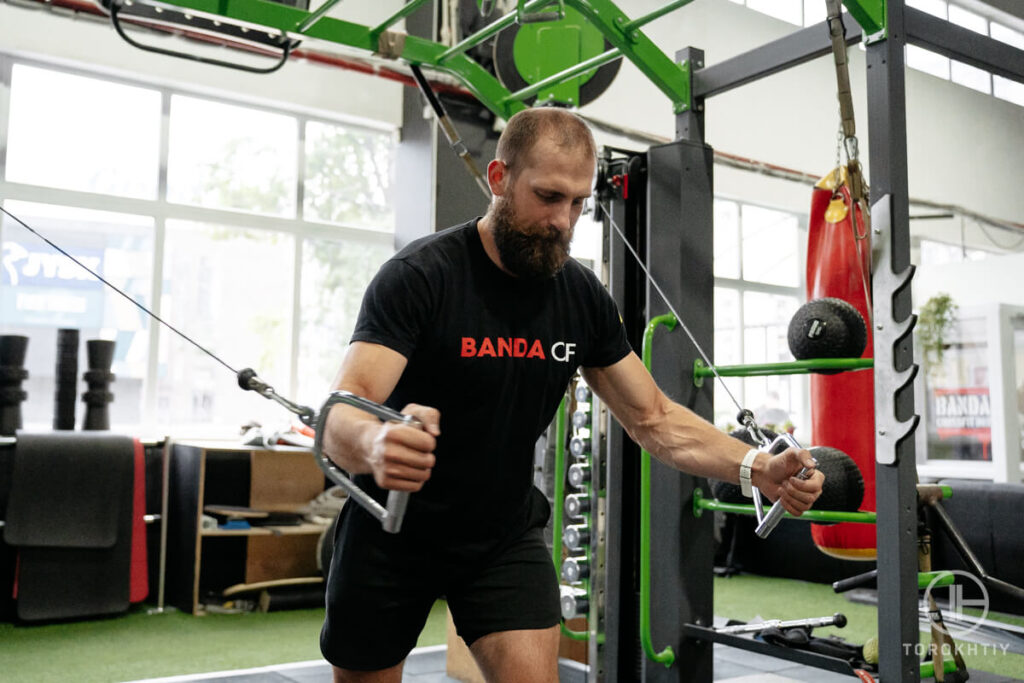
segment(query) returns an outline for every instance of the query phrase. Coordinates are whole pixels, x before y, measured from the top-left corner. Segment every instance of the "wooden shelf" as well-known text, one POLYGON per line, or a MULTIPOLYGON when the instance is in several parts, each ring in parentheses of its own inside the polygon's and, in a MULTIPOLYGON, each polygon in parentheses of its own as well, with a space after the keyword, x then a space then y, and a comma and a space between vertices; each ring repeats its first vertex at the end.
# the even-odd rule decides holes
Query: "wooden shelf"
POLYGON ((168 569, 167 582, 172 603, 186 611, 202 615, 206 603, 224 600, 223 591, 233 585, 271 582, 313 576, 319 573, 317 562, 317 545, 325 526, 306 522, 296 525, 251 526, 247 529, 202 529, 202 518, 207 505, 262 513, 293 512, 301 509, 325 490, 326 479, 308 450, 288 447, 268 449, 228 443, 203 441, 199 442, 173 442, 169 458, 168 569))
POLYGON ((228 536, 267 536, 321 534, 328 526, 311 523, 304 523, 299 525, 290 525, 278 526, 274 525, 264 526, 254 526, 248 529, 201 529, 201 536, 205 537, 228 536))

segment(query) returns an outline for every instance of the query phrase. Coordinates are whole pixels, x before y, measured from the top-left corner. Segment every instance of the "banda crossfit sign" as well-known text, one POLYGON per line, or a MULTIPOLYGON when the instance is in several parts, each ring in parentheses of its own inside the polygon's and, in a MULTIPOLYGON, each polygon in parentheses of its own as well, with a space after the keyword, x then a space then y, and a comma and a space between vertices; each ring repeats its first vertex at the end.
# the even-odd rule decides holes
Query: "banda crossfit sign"
POLYGON ((991 441, 991 404, 988 387, 961 387, 957 388, 934 388, 931 392, 931 409, 930 414, 932 427, 940 440, 954 440, 964 443, 973 443, 980 452, 973 457, 986 460, 990 459, 989 448, 991 441))

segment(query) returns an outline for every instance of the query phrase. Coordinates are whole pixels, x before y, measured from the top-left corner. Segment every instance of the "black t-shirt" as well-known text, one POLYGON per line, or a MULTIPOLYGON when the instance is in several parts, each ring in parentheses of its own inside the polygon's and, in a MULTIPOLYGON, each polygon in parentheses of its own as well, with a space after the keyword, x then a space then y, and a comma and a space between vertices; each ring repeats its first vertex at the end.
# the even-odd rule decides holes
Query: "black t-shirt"
MULTIPOLYGON (((501 271, 486 255, 475 220, 414 241, 384 264, 366 291, 352 340, 389 346, 409 361, 387 404, 400 411, 408 402, 438 408, 441 418, 435 469, 422 491, 412 494, 402 533, 428 533, 441 530, 449 537, 475 538, 511 530, 530 516, 534 443, 549 425, 577 367, 603 367, 616 363, 631 351, 615 303, 593 273, 571 258, 557 276, 541 281, 522 281, 501 271)), ((384 495, 367 475, 356 479, 382 501, 384 495)))

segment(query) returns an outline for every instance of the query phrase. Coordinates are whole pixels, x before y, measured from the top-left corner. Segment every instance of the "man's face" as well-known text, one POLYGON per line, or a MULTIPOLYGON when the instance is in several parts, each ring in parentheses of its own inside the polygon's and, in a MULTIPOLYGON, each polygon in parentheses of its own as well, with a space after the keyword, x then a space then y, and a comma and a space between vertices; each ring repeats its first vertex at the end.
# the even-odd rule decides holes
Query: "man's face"
POLYGON ((562 269, 569 257, 569 247, 573 237, 574 227, 582 211, 584 200, 590 196, 595 163, 583 150, 568 150, 559 147, 545 137, 534 144, 514 178, 509 178, 501 195, 496 196, 492 216, 494 238, 502 264, 512 274, 525 279, 543 279, 552 277, 562 269))

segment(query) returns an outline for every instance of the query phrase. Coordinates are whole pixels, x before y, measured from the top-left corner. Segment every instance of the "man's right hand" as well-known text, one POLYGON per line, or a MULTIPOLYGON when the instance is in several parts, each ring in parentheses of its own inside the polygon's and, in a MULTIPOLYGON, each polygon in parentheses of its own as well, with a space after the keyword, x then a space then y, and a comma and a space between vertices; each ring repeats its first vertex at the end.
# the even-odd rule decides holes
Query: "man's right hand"
POLYGON ((368 458, 375 482, 383 489, 414 492, 419 491, 430 477, 435 461, 434 450, 436 446, 436 439, 440 434, 440 413, 436 409, 409 403, 401 412, 414 417, 422 424, 422 428, 397 422, 384 422, 374 436, 368 458))

